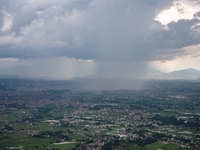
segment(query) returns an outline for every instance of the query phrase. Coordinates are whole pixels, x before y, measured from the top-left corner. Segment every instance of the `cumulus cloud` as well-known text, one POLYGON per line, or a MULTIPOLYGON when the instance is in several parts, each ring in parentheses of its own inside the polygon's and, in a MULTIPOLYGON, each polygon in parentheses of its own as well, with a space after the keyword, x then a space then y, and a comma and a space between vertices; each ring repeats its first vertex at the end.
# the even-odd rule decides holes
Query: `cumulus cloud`
POLYGON ((171 22, 177 22, 182 19, 186 20, 190 20, 194 18, 194 14, 198 13, 200 9, 200 4, 199 2, 195 0, 191 1, 185 0, 177 0, 179 1, 174 1, 172 6, 168 9, 163 10, 163 11, 156 16, 155 20, 159 21, 162 25, 166 25, 170 23, 171 22))
POLYGON ((13 16, 12 16, 5 11, 2 11, 3 17, 4 15, 3 20, 3 25, 1 29, 1 31, 6 31, 11 29, 12 27, 13 16))
POLYGON ((99 61, 143 61, 158 58, 155 50, 162 49, 162 54, 168 53, 165 49, 172 48, 183 47, 191 44, 195 44, 198 39, 194 40, 191 27, 200 20, 187 20, 188 22, 175 21, 178 23, 170 26, 168 31, 162 29, 162 25, 158 22, 163 20, 158 17, 163 14, 161 9, 170 7, 170 4, 175 5, 177 4, 175 2, 169 1, 158 2, 154 0, 148 1, 134 1, 128 0, 122 3, 120 0, 104 0, 100 1, 94 0, 89 0, 85 1, 81 0, 66 1, 60 0, 43 1, 35 0, 25 0, 18 2, 14 2, 10 0, 1 2, 4 9, 3 16, 4 23, 1 28, 2 32, 7 30, 11 30, 10 33, 2 33, 1 38, 5 38, 0 44, 0 50, 1 56, 16 57, 26 58, 31 56, 23 52, 28 49, 33 57, 60 56, 64 56, 85 59, 93 59, 99 61), (5 52, 4 45, 6 45, 7 52, 5 52), (187 34, 191 36, 181 36, 184 34, 187 34), (181 26, 185 26, 182 28, 178 28, 181 26), (176 42, 173 43, 174 38, 176 42), (155 21, 156 15, 158 15, 155 21), (159 15, 155 13, 160 13, 159 15))

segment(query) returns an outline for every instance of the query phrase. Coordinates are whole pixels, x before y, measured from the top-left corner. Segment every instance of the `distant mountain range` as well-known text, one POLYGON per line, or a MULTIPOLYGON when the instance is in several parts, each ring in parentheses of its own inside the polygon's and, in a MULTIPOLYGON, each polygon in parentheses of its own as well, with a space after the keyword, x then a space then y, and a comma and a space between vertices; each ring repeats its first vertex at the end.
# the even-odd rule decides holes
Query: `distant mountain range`
MULTIPOLYGON (((200 71, 195 69, 190 68, 181 70, 173 71, 174 72, 165 73, 161 71, 151 67, 148 67, 149 69, 146 74, 146 79, 153 79, 157 80, 155 79, 164 80, 200 80, 200 71)), ((12 75, 0 75, 0 79, 3 78, 7 78, 7 79, 11 78, 12 80, 12 78, 21 79, 41 79, 39 78, 28 76, 12 75)), ((51 78, 47 78, 45 79, 49 79, 51 78)), ((86 79, 88 78, 84 78, 82 79, 86 79)))
POLYGON ((189 80, 193 80, 200 79, 200 71, 195 69, 189 68, 187 69, 179 70, 168 73, 164 73, 160 75, 156 75, 152 77, 155 79, 176 79, 189 80))

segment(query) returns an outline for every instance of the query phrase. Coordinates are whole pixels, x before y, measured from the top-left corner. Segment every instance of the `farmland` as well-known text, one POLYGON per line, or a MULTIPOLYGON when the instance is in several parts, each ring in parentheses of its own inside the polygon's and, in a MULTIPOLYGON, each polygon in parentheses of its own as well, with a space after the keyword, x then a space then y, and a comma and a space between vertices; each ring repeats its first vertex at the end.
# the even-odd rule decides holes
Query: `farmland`
POLYGON ((124 90, 94 91, 80 90, 78 83, 63 81, 49 81, 13 79, 0 79, 0 149, 57 149, 61 150, 72 149, 100 149, 104 150, 113 149, 125 150, 144 149, 152 150, 157 149, 169 150, 182 149, 200 149, 200 121, 199 117, 200 113, 200 95, 199 91, 200 87, 200 83, 196 81, 148 81, 143 90, 124 90))

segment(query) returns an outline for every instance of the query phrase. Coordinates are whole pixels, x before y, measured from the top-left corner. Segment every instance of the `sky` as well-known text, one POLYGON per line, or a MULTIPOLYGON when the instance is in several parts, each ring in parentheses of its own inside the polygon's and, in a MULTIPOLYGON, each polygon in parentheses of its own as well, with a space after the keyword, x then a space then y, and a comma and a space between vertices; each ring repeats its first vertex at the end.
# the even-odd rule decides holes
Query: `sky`
POLYGON ((164 0, 160 1, 156 0, 57 0, 22 0, 18 1, 14 0, 0 0, 0 75, 12 75, 54 79, 63 79, 84 78, 93 77, 101 79, 127 79, 132 80, 145 77, 150 67, 166 72, 189 68, 200 69, 200 0, 164 0))

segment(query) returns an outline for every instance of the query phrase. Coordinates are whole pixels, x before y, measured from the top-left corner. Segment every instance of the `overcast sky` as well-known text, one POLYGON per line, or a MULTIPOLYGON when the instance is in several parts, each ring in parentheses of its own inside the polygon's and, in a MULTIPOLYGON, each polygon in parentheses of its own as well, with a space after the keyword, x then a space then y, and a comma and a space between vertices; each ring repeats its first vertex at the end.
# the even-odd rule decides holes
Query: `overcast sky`
POLYGON ((0 0, 0 74, 5 75, 13 75, 67 79, 78 77, 86 77, 93 76, 101 78, 117 78, 134 79, 145 75, 147 71, 147 64, 163 71, 170 71, 187 68, 191 68, 200 69, 200 0, 194 0, 122 0, 36 0, 0 0))

